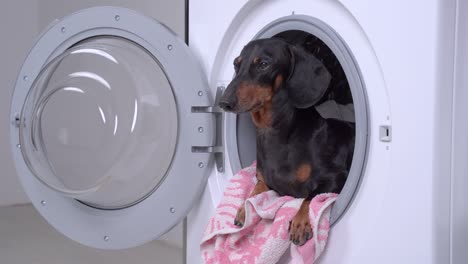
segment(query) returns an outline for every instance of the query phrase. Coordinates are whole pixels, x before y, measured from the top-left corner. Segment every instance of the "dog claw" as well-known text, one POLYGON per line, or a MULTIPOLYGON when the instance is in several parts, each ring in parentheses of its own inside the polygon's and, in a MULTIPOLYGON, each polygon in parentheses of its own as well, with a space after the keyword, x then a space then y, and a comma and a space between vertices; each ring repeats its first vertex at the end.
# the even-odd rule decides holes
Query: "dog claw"
POLYGON ((235 220, 237 221, 234 221, 234 225, 238 227, 242 227, 243 225, 243 223, 239 221, 235 220))
POLYGON ((238 227, 242 227, 244 225, 245 217, 245 209, 243 206, 238 209, 237 214, 234 220, 234 225, 236 225, 238 227))
POLYGON ((310 232, 306 232, 308 233, 304 234, 304 238, 303 242, 301 238, 295 239, 293 234, 290 235, 289 239, 293 244, 297 246, 301 246, 305 244, 312 236, 310 232))

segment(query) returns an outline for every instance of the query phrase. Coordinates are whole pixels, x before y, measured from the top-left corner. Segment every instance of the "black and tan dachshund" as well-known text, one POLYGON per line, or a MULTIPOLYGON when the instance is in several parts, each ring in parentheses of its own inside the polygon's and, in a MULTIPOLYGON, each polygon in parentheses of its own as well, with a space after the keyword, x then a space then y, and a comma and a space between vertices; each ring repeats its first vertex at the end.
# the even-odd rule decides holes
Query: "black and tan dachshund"
MULTIPOLYGON (((236 75, 225 91, 219 103, 220 107, 226 111, 237 113, 249 112, 256 127, 257 153, 257 183, 251 196, 270 190, 274 190, 281 195, 286 195, 305 199, 296 215, 289 224, 290 240, 297 245, 302 245, 312 237, 312 228, 309 221, 309 202, 317 194, 330 192, 339 193, 344 185, 352 160, 355 132, 353 124, 331 119, 323 119, 313 107, 327 91, 331 77, 324 65, 301 47, 292 45, 280 39, 271 38, 255 40, 246 45, 240 55, 234 61, 236 75)), ((245 210, 242 206, 238 211, 235 221, 236 226, 242 226, 245 219, 245 210)))

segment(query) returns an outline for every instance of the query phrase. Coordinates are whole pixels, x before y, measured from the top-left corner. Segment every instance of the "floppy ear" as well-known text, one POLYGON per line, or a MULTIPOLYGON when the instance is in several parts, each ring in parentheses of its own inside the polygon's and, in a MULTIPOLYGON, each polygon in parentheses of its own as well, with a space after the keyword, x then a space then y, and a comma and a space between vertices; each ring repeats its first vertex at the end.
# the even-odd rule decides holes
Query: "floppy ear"
POLYGON ((311 54, 304 50, 303 48, 294 46, 289 46, 291 54, 290 69, 291 69, 289 77, 287 81, 287 86, 289 98, 296 108, 307 108, 312 106, 318 102, 325 93, 329 85, 331 78, 330 74, 322 62, 321 62, 311 54))

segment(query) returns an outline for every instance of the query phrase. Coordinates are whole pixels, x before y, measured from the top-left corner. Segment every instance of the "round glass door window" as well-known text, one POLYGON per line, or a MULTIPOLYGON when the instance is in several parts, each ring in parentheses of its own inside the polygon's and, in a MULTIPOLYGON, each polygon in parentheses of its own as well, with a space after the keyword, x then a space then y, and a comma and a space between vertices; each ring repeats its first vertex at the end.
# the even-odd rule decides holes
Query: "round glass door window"
POLYGON ((154 191, 163 180, 170 166, 175 151, 178 132, 178 122, 176 104, 170 83, 156 58, 138 44, 123 38, 111 36, 100 36, 81 41, 47 64, 36 79, 26 99, 20 118, 20 139, 22 155, 33 175, 48 187, 91 206, 102 209, 118 209, 130 206, 142 200, 154 191))

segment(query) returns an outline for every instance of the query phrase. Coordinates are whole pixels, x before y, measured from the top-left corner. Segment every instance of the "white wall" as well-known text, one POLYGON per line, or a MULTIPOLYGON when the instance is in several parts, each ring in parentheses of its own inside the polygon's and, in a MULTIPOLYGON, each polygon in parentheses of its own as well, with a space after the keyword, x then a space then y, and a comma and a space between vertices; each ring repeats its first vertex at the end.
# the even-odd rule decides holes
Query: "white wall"
POLYGON ((8 0, 0 2, 0 131, 0 206, 22 203, 27 203, 28 199, 22 190, 18 180, 10 153, 9 132, 10 119, 9 114, 10 100, 18 72, 27 54, 34 43, 35 39, 53 19, 62 17, 70 13, 87 7, 107 5, 121 6, 133 9, 153 17, 172 28, 179 36, 183 37, 185 28, 185 0, 173 0, 169 1, 159 0, 83 0, 76 1, 54 0, 8 0))

